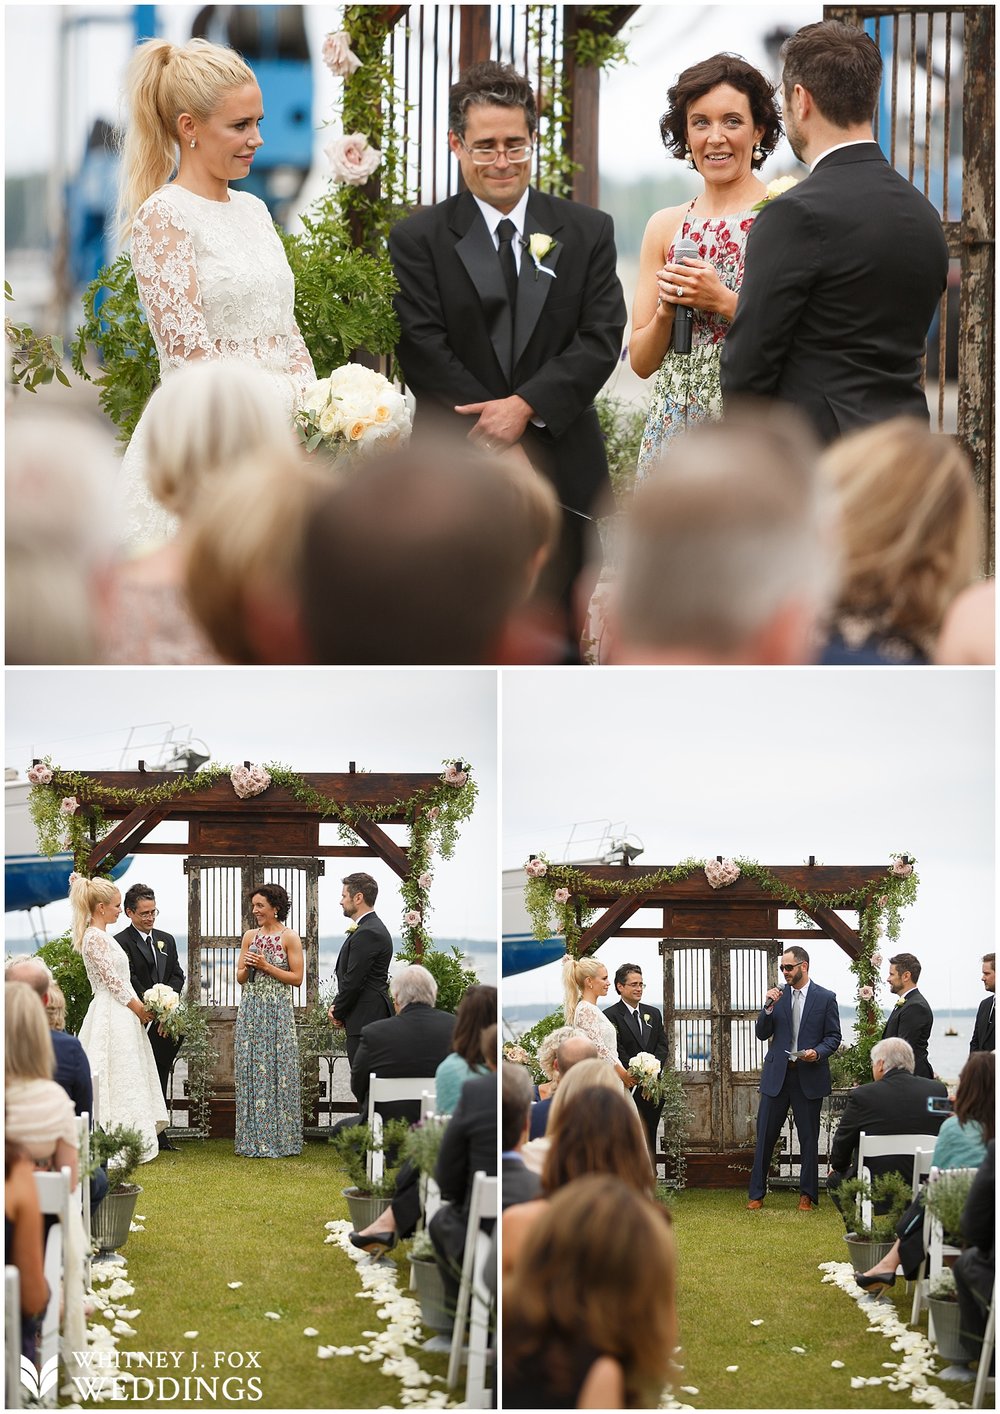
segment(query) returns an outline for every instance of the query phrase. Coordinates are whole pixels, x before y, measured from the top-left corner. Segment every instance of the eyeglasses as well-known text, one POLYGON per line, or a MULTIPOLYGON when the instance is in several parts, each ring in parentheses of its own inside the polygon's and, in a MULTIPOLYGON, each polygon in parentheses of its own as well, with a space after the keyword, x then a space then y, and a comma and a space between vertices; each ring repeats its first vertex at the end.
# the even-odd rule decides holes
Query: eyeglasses
POLYGON ((800 965, 797 963, 789 965, 780 965, 780 970, 787 973, 792 972, 800 965))
POLYGON ((154 919, 158 916, 159 910, 155 908, 151 910, 135 910, 135 917, 142 919, 154 919))
POLYGON ((509 163, 517 165, 530 161, 533 151, 532 144, 516 144, 505 149, 485 148, 470 148, 463 141, 462 145, 471 157, 474 165, 481 166, 495 165, 498 159, 502 155, 506 157, 509 163))
POLYGON ((644 988, 644 983, 642 979, 630 979, 623 983, 623 986, 644 988))

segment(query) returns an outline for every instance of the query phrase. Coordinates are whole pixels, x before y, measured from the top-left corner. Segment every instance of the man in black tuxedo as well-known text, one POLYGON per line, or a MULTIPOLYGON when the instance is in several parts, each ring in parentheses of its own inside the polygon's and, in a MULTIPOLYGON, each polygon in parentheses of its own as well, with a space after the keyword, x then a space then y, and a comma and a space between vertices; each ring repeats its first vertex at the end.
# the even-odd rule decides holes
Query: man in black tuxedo
POLYGON ((593 400, 617 365, 627 313, 617 272, 612 220, 605 213, 529 188, 537 113, 531 86, 515 69, 491 61, 471 66, 449 92, 449 145, 459 164, 466 190, 393 226, 389 250, 400 290, 394 302, 402 330, 397 353, 407 383, 417 398, 415 436, 425 430, 464 435, 490 452, 517 449, 552 482, 564 510, 562 543, 549 568, 545 591, 566 600, 583 558, 583 527, 600 497, 610 491, 606 454, 593 400))
MULTIPOLYGON (((838 1198, 839 1187, 847 1179, 856 1176, 858 1143, 861 1131, 873 1135, 912 1134, 936 1135, 946 1117, 946 1111, 935 1112, 928 1109, 928 1098, 947 1098, 947 1089, 943 1082, 915 1075, 913 1050, 905 1040, 894 1037, 879 1041, 871 1049, 873 1082, 851 1089, 838 1129, 833 1138, 830 1155, 830 1172, 827 1183, 831 1198, 840 1210, 849 1229, 853 1226, 855 1212, 853 1203, 845 1210, 838 1198)), ((912 1155, 873 1157, 868 1164, 873 1180, 885 1172, 899 1171, 908 1183, 912 1180, 912 1155)))
POLYGON ((354 1059, 360 1043, 362 1030, 368 1023, 392 1017, 393 1010, 388 987, 388 975, 393 953, 391 935, 373 910, 379 886, 370 874, 359 872, 344 877, 341 899, 342 912, 351 922, 347 938, 338 955, 335 968, 338 990, 328 1014, 333 1025, 345 1029, 348 1058, 353 1072, 354 1059))
POLYGON ((982 963, 982 980, 988 994, 979 1006, 970 1044, 970 1051, 995 1051, 995 953, 990 953, 983 956, 982 963))
POLYGON ((881 85, 882 65, 877 46, 863 30, 831 20, 805 26, 783 46, 783 111, 787 137, 797 158, 811 167, 810 175, 761 210, 748 237, 744 278, 734 319, 724 344, 720 373, 725 404, 744 394, 779 400, 802 407, 827 445, 846 431, 903 415, 928 419, 927 402, 920 382, 927 330, 947 284, 948 252, 939 217, 922 193, 890 166, 874 139, 872 121, 881 85))
POLYGON ((897 1000, 885 1023, 881 1039, 899 1037, 909 1043, 914 1055, 914 1074, 931 1079, 934 1073, 928 1058, 928 1043, 934 1020, 931 1008, 916 986, 922 967, 915 955, 903 953, 889 959, 888 985, 897 1000))
MULTIPOLYGON (((664 1066, 669 1056, 661 1014, 655 1007, 642 1003, 644 984, 641 970, 637 965, 626 963, 617 969, 614 981, 620 1000, 605 1010, 605 1015, 615 1026, 619 1059, 626 1070, 633 1056, 643 1051, 654 1055, 664 1066)), ((655 1166, 656 1156, 656 1139, 662 1102, 654 1103, 644 1098, 636 1085, 631 1093, 647 1131, 647 1135, 655 1166)))
MULTIPOLYGON (((159 983, 164 983, 180 995, 184 985, 185 975, 180 966, 175 939, 172 935, 154 927, 157 912, 154 891, 148 886, 136 883, 125 893, 124 908, 131 925, 114 936, 129 958, 131 985, 141 1000, 146 990, 159 983)), ((182 1042, 162 1034, 154 1019, 146 1028, 155 1061, 163 1095, 166 1102, 170 1070, 182 1042)), ((158 1146, 161 1150, 174 1149, 165 1129, 159 1133, 158 1146)))
MULTIPOLYGON (((451 1052, 455 1018, 453 1014, 436 1009, 437 984, 431 973, 418 963, 403 969, 392 981, 392 993, 397 1015, 368 1023, 360 1034, 351 1066, 351 1084, 364 1121, 368 1105, 369 1076, 405 1078, 433 1077, 438 1066, 451 1052)), ((406 1101, 379 1106, 385 1120, 400 1116, 416 1121, 419 1117, 419 1101, 406 1101)))
POLYGON ((443 1136, 434 1174, 444 1201, 427 1225, 444 1283, 446 1306, 453 1310, 457 1300, 474 1175, 479 1170, 492 1177, 497 1174, 497 1076, 492 1071, 489 1075, 473 1076, 465 1082, 457 1104, 443 1136))
POLYGON ((527 1168, 521 1155, 522 1146, 528 1137, 532 1090, 531 1075, 521 1066, 504 1060, 501 1069, 501 1205, 503 1209, 513 1205, 531 1200, 540 1194, 540 1181, 538 1175, 527 1168))

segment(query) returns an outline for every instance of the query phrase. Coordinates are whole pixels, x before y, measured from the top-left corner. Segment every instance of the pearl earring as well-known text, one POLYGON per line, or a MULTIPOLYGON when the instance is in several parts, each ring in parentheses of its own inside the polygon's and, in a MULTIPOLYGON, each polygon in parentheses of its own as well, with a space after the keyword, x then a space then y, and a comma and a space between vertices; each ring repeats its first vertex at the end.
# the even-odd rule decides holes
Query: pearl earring
POLYGON ((690 147, 686 145, 685 152, 686 164, 690 169, 694 170, 696 167, 690 147))
POLYGON ((195 149, 196 145, 196 140, 192 138, 189 144, 190 149, 195 149))
POLYGON ((752 157, 754 162, 761 163, 764 159, 764 152, 759 142, 757 142, 752 149, 752 157))

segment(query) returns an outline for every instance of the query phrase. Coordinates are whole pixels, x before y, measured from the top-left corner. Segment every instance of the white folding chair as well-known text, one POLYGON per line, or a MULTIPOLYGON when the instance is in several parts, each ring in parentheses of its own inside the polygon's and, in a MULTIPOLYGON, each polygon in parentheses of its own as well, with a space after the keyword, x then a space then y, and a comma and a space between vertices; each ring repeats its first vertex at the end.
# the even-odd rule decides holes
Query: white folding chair
POLYGON ((39 1399, 43 1407, 55 1407, 58 1383, 58 1358, 60 1327, 60 1310, 63 1297, 63 1260, 65 1236, 71 1220, 71 1175, 68 1167, 63 1167, 59 1173, 36 1172, 34 1176, 42 1215, 57 1217, 58 1221, 52 1224, 47 1235, 44 1262, 44 1270, 50 1293, 42 1327, 39 1351, 39 1399))
POLYGON ((20 1298, 20 1273, 16 1266, 6 1265, 5 1270, 5 1410, 21 1409, 21 1321, 20 1298))
MULTIPOLYGON (((944 1232, 940 1220, 931 1214, 925 1206, 924 1236, 926 1284, 925 1289, 943 1272, 946 1257, 957 1258, 962 1248, 944 1242, 944 1232)), ((942 1170, 932 1166, 928 1178, 928 1193, 943 1176, 963 1174, 973 1177, 978 1170, 974 1168, 942 1170)), ((936 1340, 931 1309, 928 1306, 928 1337, 936 1340)))
POLYGON ((995 1283, 994 1285, 987 1323, 980 1355, 972 1403, 972 1408, 983 1408, 987 1384, 993 1381, 988 1373, 993 1357, 995 1343, 995 1283))
POLYGON ((422 1122, 435 1113, 436 1095, 433 1089, 429 1090, 425 1089, 421 1092, 420 1103, 420 1121, 422 1122))
MULTIPOLYGON (((869 1135, 862 1131, 859 1136, 857 1171, 859 1177, 871 1183, 871 1173, 867 1165, 867 1159, 900 1155, 914 1157, 917 1148, 933 1151, 936 1140, 936 1135, 921 1134, 869 1135)), ((863 1227, 870 1229, 873 1213, 873 1206, 870 1198, 860 1199, 860 1216, 863 1227)))
POLYGON ((90 1165, 90 1127, 88 1114, 84 1112, 78 1119, 79 1135, 79 1189, 84 1240, 83 1267, 85 1289, 91 1289, 91 1266, 92 1248, 91 1225, 91 1201, 90 1180, 87 1175, 90 1165))
POLYGON ((100 1094, 100 1075, 92 1073, 92 1112, 91 1117, 94 1125, 97 1126, 101 1125, 100 1094))
MULTIPOLYGON (((422 1102, 422 1096, 426 1092, 432 1096, 432 1105, 436 1086, 435 1077, 403 1078, 380 1078, 370 1072, 367 1120, 373 1144, 380 1143, 383 1129, 381 1116, 376 1109, 376 1104, 397 1101, 413 1101, 422 1102)), ((375 1182, 384 1175, 384 1155, 373 1147, 369 1151, 367 1157, 367 1171, 369 1180, 375 1182)))
POLYGON ((455 1387, 462 1358, 466 1319, 470 1322, 465 1405, 471 1408, 487 1408, 486 1372, 491 1298, 484 1281, 483 1270, 490 1251, 490 1235, 482 1231, 481 1222, 485 1219, 496 1219, 498 1211, 498 1178, 479 1171, 474 1175, 466 1233, 462 1272, 454 1322, 447 1380, 449 1390, 455 1387))
MULTIPOLYGON (((930 1175, 932 1152, 919 1148, 914 1152, 912 1198, 916 1200, 920 1191, 923 1180, 930 1175)), ((925 1263, 924 1261, 913 1284, 914 1290, 910 1324, 916 1324, 923 1303, 925 1290, 925 1263)))

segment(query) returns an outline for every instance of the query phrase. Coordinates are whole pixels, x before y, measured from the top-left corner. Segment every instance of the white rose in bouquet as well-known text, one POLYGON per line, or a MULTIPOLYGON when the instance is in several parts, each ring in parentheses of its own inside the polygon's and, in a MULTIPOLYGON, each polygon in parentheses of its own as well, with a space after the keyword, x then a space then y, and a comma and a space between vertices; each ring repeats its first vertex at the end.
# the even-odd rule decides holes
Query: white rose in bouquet
POLYGON ((152 1012, 158 1027, 166 1034, 175 1039, 179 1038, 184 1034, 187 1025, 185 1009, 178 994, 168 985, 158 982, 143 993, 143 1002, 147 1009, 152 1012))
POLYGON ((180 998, 173 988, 163 983, 157 983, 143 994, 143 1000, 149 1010, 173 1011, 179 1004, 180 998))
POLYGON ((322 443, 338 453, 350 449, 354 456, 378 449, 387 449, 410 437, 411 417, 405 398, 382 374, 357 364, 348 364, 333 371, 327 379, 318 380, 306 390, 298 420, 299 428, 307 449, 311 451, 322 443))
POLYGON ((637 1080, 640 1092, 647 1100, 654 1101, 659 1097, 661 1068, 661 1062, 649 1052, 639 1052, 629 1061, 628 1072, 637 1080))

